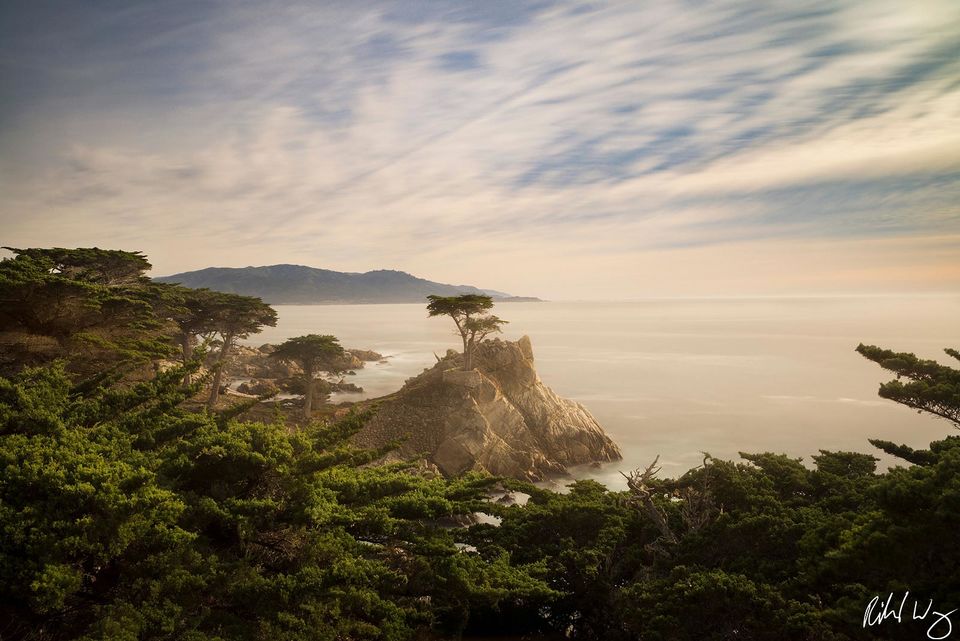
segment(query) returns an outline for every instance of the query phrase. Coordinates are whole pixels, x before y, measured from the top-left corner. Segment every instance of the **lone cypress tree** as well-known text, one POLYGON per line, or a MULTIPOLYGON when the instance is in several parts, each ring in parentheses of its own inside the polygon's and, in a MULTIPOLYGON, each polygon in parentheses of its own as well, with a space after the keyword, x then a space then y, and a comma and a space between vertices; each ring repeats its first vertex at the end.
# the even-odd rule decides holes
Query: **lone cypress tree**
POLYGON ((484 340, 488 335, 502 331, 500 327, 508 322, 486 312, 493 307, 492 297, 485 295, 466 294, 458 296, 445 296, 429 295, 427 309, 430 317, 446 315, 452 317, 463 344, 464 361, 463 370, 468 371, 473 368, 473 355, 475 346, 484 340))
POLYGON ((338 371, 337 361, 341 361, 344 351, 335 336, 311 334, 289 339, 279 346, 275 351, 271 353, 269 357, 299 364, 304 371, 305 394, 303 409, 304 416, 308 421, 311 417, 315 375, 321 372, 333 372, 338 371))

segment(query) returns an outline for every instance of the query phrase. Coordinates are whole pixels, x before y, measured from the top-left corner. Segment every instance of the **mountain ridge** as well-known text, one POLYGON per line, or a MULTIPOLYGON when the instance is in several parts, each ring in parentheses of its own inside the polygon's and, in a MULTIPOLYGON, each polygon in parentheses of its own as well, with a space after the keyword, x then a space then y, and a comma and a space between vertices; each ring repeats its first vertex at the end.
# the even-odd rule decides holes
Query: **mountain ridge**
POLYGON ((539 301, 532 297, 516 297, 497 290, 479 288, 471 285, 454 285, 427 280, 399 270, 380 269, 363 272, 344 272, 293 264, 239 267, 212 267, 153 278, 157 282, 175 283, 194 288, 208 288, 212 290, 260 297, 270 304, 358 304, 423 302, 427 295, 487 294, 499 302, 520 301, 539 301))

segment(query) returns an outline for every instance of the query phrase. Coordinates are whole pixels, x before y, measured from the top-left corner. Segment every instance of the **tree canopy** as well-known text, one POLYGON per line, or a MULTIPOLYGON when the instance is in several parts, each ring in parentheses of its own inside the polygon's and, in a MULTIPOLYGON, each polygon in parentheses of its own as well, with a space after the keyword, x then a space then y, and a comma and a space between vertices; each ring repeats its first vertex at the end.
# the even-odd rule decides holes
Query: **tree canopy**
MULTIPOLYGON (((930 413, 952 422, 955 427, 960 428, 960 370, 941 365, 935 361, 920 359, 909 353, 899 353, 877 347, 860 344, 857 348, 858 353, 896 375, 896 380, 881 384, 879 391, 880 396, 920 411, 930 413), (905 383, 900 379, 907 379, 905 383)), ((943 352, 960 361, 960 352, 947 347, 943 352)))
POLYGON ((22 249, 10 247, 2 247, 17 255, 48 266, 51 273, 73 280, 107 286, 128 285, 142 283, 145 273, 152 267, 143 253, 118 250, 106 250, 98 248, 79 248, 75 249, 55 248, 34 248, 22 249))
MULTIPOLYGON (((146 259, 134 252, 24 249, 0 264, 0 335, 8 346, 20 340, 37 367, 16 352, 0 384, 0 638, 14 640, 275 641, 454 638, 478 635, 574 639, 578 641, 727 640, 853 641, 946 638, 960 600, 960 501, 960 436, 953 434, 924 448, 874 440, 873 444, 909 464, 881 471, 870 453, 820 450, 809 462, 776 453, 742 453, 736 462, 705 456, 702 465, 675 478, 661 478, 656 462, 627 475, 627 490, 614 491, 592 480, 575 481, 563 494, 518 481, 471 474, 447 480, 408 462, 383 464, 386 452, 352 447, 350 437, 365 424, 365 414, 353 414, 334 424, 312 423, 295 430, 278 419, 261 423, 186 408, 201 383, 182 384, 198 363, 184 354, 184 365, 136 381, 112 376, 118 362, 155 360, 184 335, 221 338, 220 359, 233 341, 276 321, 275 313, 257 299, 152 284, 142 277, 146 259), (902 622, 886 616, 867 624, 870 603, 889 597, 906 600, 902 622), (504 491, 528 495, 525 505, 490 500, 504 491), (496 518, 458 528, 477 513, 496 518)), ((912 355, 860 344, 856 351, 899 377, 880 386, 880 396, 958 424, 960 371, 912 355)), ((431 297, 430 314, 452 316, 468 350, 503 323, 488 313, 493 301, 431 297)), ((295 360, 311 375, 333 366, 341 346, 331 335, 308 335, 284 342, 273 357, 295 360)))
POLYGON ((353 449, 345 441, 363 422, 355 415, 333 426, 314 426, 292 433, 283 423, 252 423, 181 411, 178 404, 192 392, 181 387, 182 372, 174 370, 132 388, 79 389, 58 369, 28 369, 13 379, 0 379, 0 596, 0 621, 5 639, 180 639, 207 640, 406 639, 424 625, 457 632, 473 608, 532 595, 543 599, 551 591, 533 576, 535 569, 511 565, 506 557, 487 563, 457 547, 466 530, 449 530, 442 519, 498 509, 483 498, 494 480, 470 475, 452 482, 410 473, 404 465, 365 466, 382 453, 353 449))
MULTIPOLYGON (((0 373, 13 373, 24 367, 65 359, 69 370, 82 376, 95 374, 107 368, 150 365, 179 351, 183 363, 191 359, 197 337, 220 340, 214 364, 221 365, 235 342, 276 323, 276 312, 259 298, 195 289, 152 281, 144 275, 151 265, 141 253, 93 248, 36 248, 26 249, 8 248, 16 257, 0 261, 0 346, 0 373)), ((222 378, 222 367, 216 368, 210 406, 216 403, 222 378)))
POLYGON ((275 326, 277 322, 277 312, 259 298, 234 294, 214 292, 209 299, 204 299, 204 309, 209 312, 211 334, 217 336, 220 342, 220 347, 217 353, 211 389, 207 404, 211 410, 216 406, 219 396, 225 361, 236 340, 246 338, 251 334, 260 332, 264 326, 275 326))
POLYGON ((451 317, 462 340, 463 346, 464 362, 463 369, 469 371, 473 366, 473 357, 474 347, 492 333, 498 333, 507 322, 486 312, 494 306, 492 297, 485 295, 466 294, 457 296, 442 296, 432 295, 428 296, 428 316, 447 316, 451 317))
POLYGON ((304 373, 305 392, 303 408, 304 416, 308 421, 311 417, 315 375, 321 372, 333 373, 337 371, 344 352, 336 337, 331 335, 310 334, 289 339, 280 345, 269 355, 272 358, 294 362, 300 365, 304 373))
POLYGON ((171 349, 164 318, 156 314, 154 308, 158 291, 143 274, 151 266, 140 253, 96 249, 26 249, 6 248, 16 253, 15 257, 0 261, 0 342, 3 346, 0 371, 13 372, 25 366, 66 358, 72 370, 90 374, 101 368, 129 363, 146 363, 170 353, 171 349))

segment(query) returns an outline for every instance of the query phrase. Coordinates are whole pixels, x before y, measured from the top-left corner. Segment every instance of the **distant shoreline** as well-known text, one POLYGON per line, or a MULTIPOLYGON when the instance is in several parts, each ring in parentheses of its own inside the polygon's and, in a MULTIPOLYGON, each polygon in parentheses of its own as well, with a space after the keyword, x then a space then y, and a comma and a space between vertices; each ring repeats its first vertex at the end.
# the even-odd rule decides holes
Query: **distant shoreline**
MULTIPOLYGON (((265 300, 267 304, 276 306, 285 305, 314 306, 347 305, 397 305, 424 304, 426 301, 414 300, 384 301, 373 300, 369 301, 344 300, 340 301, 333 300, 329 301, 322 301, 302 302, 292 301, 276 302, 265 300)), ((514 303, 529 302, 542 303, 550 301, 534 297, 513 297, 509 298, 493 298, 494 303, 514 303)))
POLYGON ((425 304, 429 295, 456 296, 467 294, 489 296, 496 302, 540 302, 540 298, 529 296, 515 296, 508 292, 490 289, 483 289, 470 285, 454 285, 427 280, 402 271, 381 269, 362 273, 342 272, 299 265, 281 264, 264 266, 237 268, 212 267, 194 271, 152 278, 156 282, 177 284, 191 288, 203 288, 226 293, 258 297, 272 305, 292 304, 301 305, 374 304, 425 304))

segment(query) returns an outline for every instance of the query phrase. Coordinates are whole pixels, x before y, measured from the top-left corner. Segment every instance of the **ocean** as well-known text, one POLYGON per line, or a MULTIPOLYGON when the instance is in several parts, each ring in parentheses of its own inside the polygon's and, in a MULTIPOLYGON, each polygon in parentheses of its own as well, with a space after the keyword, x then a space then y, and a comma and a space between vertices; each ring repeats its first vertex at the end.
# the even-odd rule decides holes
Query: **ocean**
MULTIPOLYGON (((701 463, 704 451, 717 458, 736 459, 739 452, 776 452, 809 459, 821 449, 877 453, 883 467, 895 462, 870 446, 867 438, 880 438, 919 447, 956 431, 947 421, 921 414, 876 396, 879 383, 893 376, 854 352, 857 343, 873 344, 960 366, 941 350, 960 346, 960 295, 891 296, 649 300, 611 303, 581 302, 500 303, 493 312, 509 322, 502 337, 509 339, 530 335, 539 377, 559 394, 584 404, 621 448, 625 459, 603 467, 575 469, 575 477, 595 478, 614 488, 624 487, 620 472, 647 465, 659 454, 664 476, 676 476, 701 463)), ((335 400, 353 400, 392 393, 450 348, 459 349, 460 341, 449 318, 428 318, 424 304, 277 306, 279 323, 244 342, 255 345, 309 333, 337 335, 345 347, 373 349, 388 357, 383 364, 369 363, 350 380, 366 389, 363 395, 340 394, 335 400)))

